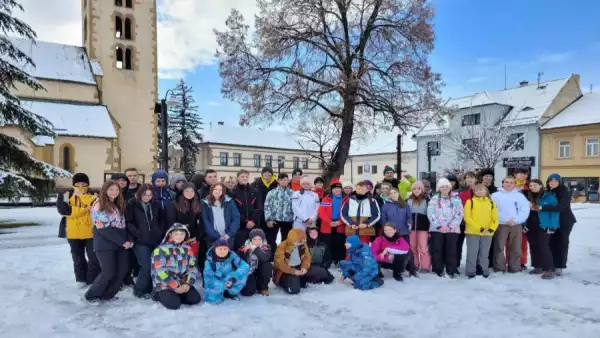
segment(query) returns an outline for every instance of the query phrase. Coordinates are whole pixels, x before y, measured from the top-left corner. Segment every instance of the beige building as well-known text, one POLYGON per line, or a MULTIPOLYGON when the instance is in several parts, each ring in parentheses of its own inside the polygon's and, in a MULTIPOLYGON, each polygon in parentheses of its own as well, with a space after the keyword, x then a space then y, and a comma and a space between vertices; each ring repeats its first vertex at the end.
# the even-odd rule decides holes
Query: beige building
MULTIPOLYGON (((25 87, 18 87, 16 93, 24 107, 48 120, 53 124, 56 135, 55 139, 24 134, 21 130, 15 127, 2 127, 1 132, 15 137, 23 142, 28 152, 37 159, 60 167, 72 173, 83 172, 89 175, 92 188, 101 186, 106 176, 134 166, 146 177, 154 170, 154 156, 156 152, 156 121, 154 106, 157 99, 158 78, 157 74, 156 1, 110 0, 81 0, 83 47, 41 42, 34 43, 23 39, 11 39, 16 46, 32 58, 37 67, 26 70, 44 86, 45 90, 34 91, 25 87)), ((70 186, 70 180, 62 180, 58 186, 70 186)))
MULTIPOLYGON (((262 167, 272 167, 276 175, 278 171, 278 163, 282 162, 279 171, 291 174, 294 168, 301 168, 304 174, 312 178, 320 176, 322 172, 316 157, 317 153, 308 152, 291 136, 283 132, 270 130, 266 131, 258 129, 227 125, 219 121, 216 125, 211 125, 202 132, 204 142, 197 157, 196 169, 200 172, 210 169, 217 171, 219 179, 226 180, 231 176, 236 177, 237 172, 242 169, 249 171, 251 180, 260 176, 262 167)), ((170 167, 176 172, 180 171, 181 154, 180 150, 172 150, 170 167)))

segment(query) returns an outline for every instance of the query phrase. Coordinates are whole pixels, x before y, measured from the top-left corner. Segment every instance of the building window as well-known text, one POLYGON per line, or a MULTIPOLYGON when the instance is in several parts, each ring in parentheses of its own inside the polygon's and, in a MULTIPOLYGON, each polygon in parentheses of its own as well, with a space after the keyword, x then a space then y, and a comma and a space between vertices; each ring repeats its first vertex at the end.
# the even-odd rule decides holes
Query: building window
POLYGON ((560 141, 558 145, 558 157, 561 158, 568 158, 571 156, 570 153, 570 141, 560 141))
POLYGON ((128 8, 132 8, 133 6, 133 1, 131 0, 126 0, 126 7, 128 8))
POLYGON ((64 144, 61 149, 60 152, 60 159, 59 163, 61 168, 69 172, 73 172, 74 170, 74 153, 72 145, 68 144, 64 144))
POLYGON ((440 147, 439 142, 435 141, 430 141, 432 142, 427 142, 427 149, 429 153, 430 156, 439 156, 440 154, 440 147))
POLYGON ((358 166, 357 168, 357 172, 359 175, 363 174, 363 166, 358 166))
POLYGON ((514 133, 516 134, 512 134, 507 138, 507 142, 505 146, 505 150, 509 150, 512 146, 514 151, 524 150, 524 140, 523 133, 514 133))
POLYGON ((130 18, 126 18, 124 22, 124 38, 130 40, 132 39, 132 21, 130 18))
POLYGON ((228 166, 228 153, 224 152, 221 152, 220 155, 220 165, 223 166, 228 166))
POLYGON ((308 169, 309 167, 309 162, 308 158, 303 158, 302 161, 302 169, 308 169))
POLYGON ((278 156, 278 168, 284 168, 285 166, 285 156, 278 156))
POLYGON ((119 16, 115 16, 115 36, 117 39, 121 39, 123 36, 123 21, 121 17, 119 16))
POLYGON ((122 7, 123 3, 123 1, 121 0, 115 0, 115 6, 122 7))
POLYGON ((254 154, 254 167, 259 168, 261 167, 261 155, 259 154, 254 154))
POLYGON ((132 51, 130 48, 126 48, 125 51, 125 69, 130 70, 132 70, 132 51))
POLYGON ((123 49, 120 47, 116 47, 116 65, 117 69, 123 69, 123 59, 124 61, 123 49))
POLYGON ((265 166, 268 167, 272 168, 272 162, 273 158, 272 155, 265 155, 264 159, 265 161, 265 166))
POLYGON ((233 166, 241 166, 241 154, 239 153, 233 153, 233 166))
POLYGON ((300 168, 300 161, 299 157, 293 157, 293 167, 294 169, 299 168, 300 168))
POLYGON ((591 157, 593 157, 600 156, 600 142, 599 138, 587 138, 586 141, 586 156, 591 157))
POLYGON ((377 165, 372 165, 371 168, 371 173, 373 174, 377 174, 378 170, 377 165))
POLYGON ((462 140, 462 144, 464 148, 463 150, 474 151, 478 150, 477 149, 478 144, 478 140, 473 138, 468 138, 470 139, 464 139, 462 140))
POLYGON ((480 125, 480 115, 478 112, 477 114, 473 114, 463 115, 462 120, 462 126, 480 125))

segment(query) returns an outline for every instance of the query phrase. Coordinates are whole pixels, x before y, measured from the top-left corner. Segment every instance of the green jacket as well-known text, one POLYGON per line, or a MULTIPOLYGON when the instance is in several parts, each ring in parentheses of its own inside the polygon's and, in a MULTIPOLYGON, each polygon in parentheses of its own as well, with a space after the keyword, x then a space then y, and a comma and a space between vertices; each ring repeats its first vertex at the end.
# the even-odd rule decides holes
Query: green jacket
POLYGON ((400 180, 400 182, 398 186, 398 191, 399 189, 401 199, 404 200, 409 196, 407 195, 411 192, 412 186, 412 184, 416 182, 416 178, 409 176, 408 178, 404 178, 400 180))

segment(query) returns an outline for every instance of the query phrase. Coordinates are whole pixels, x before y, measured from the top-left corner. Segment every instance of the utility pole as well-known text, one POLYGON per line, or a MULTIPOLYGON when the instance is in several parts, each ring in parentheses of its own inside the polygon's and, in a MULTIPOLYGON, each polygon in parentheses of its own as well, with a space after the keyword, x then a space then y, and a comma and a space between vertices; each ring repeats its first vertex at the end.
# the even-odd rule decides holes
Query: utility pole
POLYGON ((162 156, 161 160, 162 164, 161 165, 162 169, 168 173, 169 167, 168 169, 169 164, 168 162, 169 158, 168 151, 168 116, 166 99, 162 99, 160 104, 161 106, 161 154, 162 156))
POLYGON ((401 158, 402 142, 402 133, 398 133, 397 138, 397 160, 396 158, 397 164, 397 169, 396 169, 398 177, 399 179, 402 168, 401 158))

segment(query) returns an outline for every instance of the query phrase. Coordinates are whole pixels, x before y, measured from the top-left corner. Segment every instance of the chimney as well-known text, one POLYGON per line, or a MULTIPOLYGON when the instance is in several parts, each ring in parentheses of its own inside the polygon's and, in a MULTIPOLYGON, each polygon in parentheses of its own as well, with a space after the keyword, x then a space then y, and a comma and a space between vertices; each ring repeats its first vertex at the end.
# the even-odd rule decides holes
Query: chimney
POLYGON ((221 126, 225 124, 224 123, 223 121, 218 121, 217 124, 221 126))
POLYGON ((519 84, 520 87, 523 87, 528 85, 529 83, 528 81, 524 80, 525 81, 521 81, 519 84))

